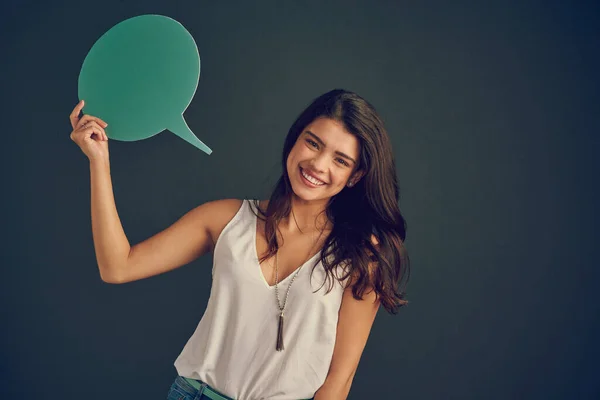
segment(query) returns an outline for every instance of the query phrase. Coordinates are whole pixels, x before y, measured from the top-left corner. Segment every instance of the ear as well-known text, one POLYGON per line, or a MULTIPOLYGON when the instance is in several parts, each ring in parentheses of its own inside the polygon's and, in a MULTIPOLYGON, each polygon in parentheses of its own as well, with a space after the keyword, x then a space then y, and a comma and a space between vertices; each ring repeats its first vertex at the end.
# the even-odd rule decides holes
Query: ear
POLYGON ((356 171, 348 181, 348 186, 350 187, 355 186, 358 182, 365 174, 365 172, 363 171, 356 171))

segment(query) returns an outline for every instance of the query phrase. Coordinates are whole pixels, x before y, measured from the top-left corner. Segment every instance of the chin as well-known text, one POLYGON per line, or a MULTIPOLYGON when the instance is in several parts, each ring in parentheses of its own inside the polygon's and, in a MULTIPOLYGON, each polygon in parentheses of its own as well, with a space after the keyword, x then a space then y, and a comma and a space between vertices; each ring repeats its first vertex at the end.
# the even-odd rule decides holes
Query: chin
POLYGON ((298 199, 309 202, 322 201, 328 201, 333 195, 326 191, 316 192, 309 189, 307 190, 303 188, 301 183, 299 184, 295 182, 292 186, 293 193, 298 199), (300 186, 300 188, 297 187, 300 186))

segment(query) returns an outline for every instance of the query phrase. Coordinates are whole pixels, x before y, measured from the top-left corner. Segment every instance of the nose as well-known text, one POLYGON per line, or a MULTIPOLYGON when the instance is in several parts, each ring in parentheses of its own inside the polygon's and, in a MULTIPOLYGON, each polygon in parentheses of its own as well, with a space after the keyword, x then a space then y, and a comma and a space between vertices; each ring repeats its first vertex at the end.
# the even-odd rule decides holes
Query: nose
POLYGON ((324 173, 326 170, 326 158, 322 152, 321 154, 317 155, 313 158, 312 159, 309 164, 314 171, 320 173, 324 173))

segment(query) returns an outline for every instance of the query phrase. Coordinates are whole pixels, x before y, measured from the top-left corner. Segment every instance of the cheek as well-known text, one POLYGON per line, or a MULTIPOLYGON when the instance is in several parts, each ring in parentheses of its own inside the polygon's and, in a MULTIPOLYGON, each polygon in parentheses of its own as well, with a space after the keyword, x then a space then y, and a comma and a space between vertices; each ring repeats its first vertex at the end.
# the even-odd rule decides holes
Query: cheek
POLYGON ((335 181, 336 185, 345 185, 350 176, 350 173, 346 170, 342 170, 338 168, 338 169, 333 175, 333 180, 335 181))
POLYGON ((310 152, 309 151, 306 146, 305 146, 301 144, 296 146, 295 146, 290 154, 291 155, 295 158, 298 159, 306 157, 310 152))
POLYGON ((297 157, 294 152, 292 152, 288 155, 287 162, 288 167, 293 166, 293 164, 297 163, 297 157))
POLYGON ((288 167, 294 167, 298 164, 310 158, 311 156, 310 152, 306 149, 301 146, 296 146, 292 148, 292 149, 287 159, 287 163, 288 167))
POLYGON ((288 156, 286 162, 286 166, 288 174, 289 174, 294 171, 298 162, 298 159, 296 154, 293 148, 292 150, 288 156))

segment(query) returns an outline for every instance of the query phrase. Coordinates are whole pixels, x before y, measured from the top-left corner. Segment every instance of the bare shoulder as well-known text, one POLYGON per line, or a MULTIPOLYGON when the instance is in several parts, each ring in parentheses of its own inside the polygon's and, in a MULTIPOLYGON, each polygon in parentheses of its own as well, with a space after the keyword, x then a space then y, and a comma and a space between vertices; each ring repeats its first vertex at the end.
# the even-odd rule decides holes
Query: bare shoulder
POLYGON ((208 202, 198 207, 204 208, 202 215, 205 215, 207 227, 211 240, 211 246, 210 251, 212 252, 218 237, 227 224, 229 223, 240 209, 243 203, 243 200, 237 199, 221 199, 208 202))

